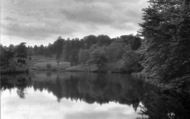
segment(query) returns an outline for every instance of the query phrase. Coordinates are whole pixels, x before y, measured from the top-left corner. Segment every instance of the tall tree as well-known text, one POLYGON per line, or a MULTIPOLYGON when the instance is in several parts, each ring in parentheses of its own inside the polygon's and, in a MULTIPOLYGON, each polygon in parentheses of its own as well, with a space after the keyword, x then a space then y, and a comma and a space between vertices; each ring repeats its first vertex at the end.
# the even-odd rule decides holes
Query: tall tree
POLYGON ((99 35, 97 38, 98 42, 97 40, 97 43, 99 46, 108 45, 111 43, 111 40, 109 36, 105 35, 99 35))
POLYGON ((89 64, 93 63, 91 64, 96 64, 98 68, 98 71, 101 72, 105 70, 105 67, 108 60, 107 59, 105 53, 105 47, 99 47, 95 49, 91 52, 90 58, 88 62, 89 64))
POLYGON ((60 38, 62 37, 57 37, 59 38, 53 43, 55 44, 53 44, 56 56, 57 63, 59 66, 61 56, 62 56, 63 51, 64 39, 60 38))
POLYGON ((97 43, 97 37, 93 35, 87 35, 89 36, 85 36, 83 39, 84 43, 84 48, 90 48, 92 45, 97 43))
POLYGON ((14 53, 13 50, 7 49, 0 45, 0 67, 3 68, 7 68, 9 66, 10 62, 10 60, 14 57, 14 53))
POLYGON ((182 77, 187 74, 189 73, 190 65, 190 48, 189 50, 190 44, 190 35, 189 37, 190 29, 190 19, 189 0, 169 0, 171 1, 165 0, 150 0, 149 2, 150 4, 148 8, 144 9, 144 14, 143 18, 145 22, 141 24, 142 28, 142 33, 145 38, 147 47, 145 55, 145 72, 146 70, 148 76, 152 76, 159 79, 163 81, 168 81, 174 79, 178 77, 182 77), (182 3, 184 2, 185 4, 182 3))
POLYGON ((78 52, 79 57, 78 55, 79 59, 79 63, 82 63, 83 64, 87 62, 89 58, 89 51, 86 49, 80 49, 79 54, 78 52))
POLYGON ((20 43, 16 48, 16 52, 15 50, 17 57, 26 58, 27 58, 27 49, 25 45, 27 43, 24 42, 20 43))

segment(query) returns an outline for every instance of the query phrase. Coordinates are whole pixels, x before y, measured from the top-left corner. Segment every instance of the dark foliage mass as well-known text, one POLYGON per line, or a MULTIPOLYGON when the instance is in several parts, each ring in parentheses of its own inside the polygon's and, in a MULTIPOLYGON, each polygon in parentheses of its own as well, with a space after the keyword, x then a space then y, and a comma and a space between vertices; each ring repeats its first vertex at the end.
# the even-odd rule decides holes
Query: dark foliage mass
POLYGON ((150 4, 148 8, 144 9, 144 18, 143 16, 144 23, 141 24, 142 28, 142 34, 146 41, 146 49, 144 53, 145 55, 145 70, 147 73, 147 75, 155 79, 159 79, 161 81, 170 81, 179 78, 185 77, 190 75, 190 35, 189 37, 190 29, 190 4, 189 0, 150 0, 149 2, 150 4))
MULTIPOLYGON (((52 57, 56 59, 58 65, 60 61, 70 62, 72 66, 73 65, 83 64, 89 64, 93 65, 94 64, 98 67, 99 71, 105 71, 107 67, 107 65, 111 63, 115 63, 120 64, 119 69, 125 71, 129 71, 129 67, 124 67, 122 66, 126 66, 122 64, 130 65, 130 67, 134 66, 134 68, 136 64, 139 64, 140 59, 139 61, 140 54, 136 51, 141 45, 141 38, 136 36, 131 35, 127 35, 121 36, 117 38, 110 38, 109 36, 105 35, 93 36, 95 35, 90 35, 80 39, 76 38, 72 39, 68 39, 66 40, 60 37, 52 44, 50 44, 47 46, 42 46, 44 45, 31 47, 30 46, 26 48, 24 43, 22 43, 18 46, 13 46, 5 47, 1 46, 2 51, 1 55, 3 56, 1 58, 5 57, 2 55, 11 55, 10 53, 16 54, 17 57, 20 57, 27 58, 27 54, 29 58, 30 58, 34 56, 39 56, 52 57)), ((7 59, 3 60, 2 58, 2 62, 7 62, 8 60, 7 59)))
POLYGON ((95 35, 90 35, 80 39, 76 38, 72 39, 68 39, 66 40, 60 37, 52 44, 47 45, 49 46, 45 46, 41 45, 41 46, 28 47, 29 53, 31 55, 42 55, 50 57, 56 57, 57 60, 61 60, 61 59, 65 61, 71 62, 72 65, 80 64, 84 64, 90 62, 97 63, 98 65, 102 65, 102 63, 111 61, 115 61, 121 59, 126 50, 127 51, 132 50, 134 51, 138 49, 141 45, 141 38, 136 36, 131 35, 127 35, 116 38, 110 38, 109 36, 105 35, 93 36, 95 35), (126 46, 127 47, 129 48, 127 50, 126 46), (101 61, 96 61, 99 60, 101 61))
POLYGON ((25 43, 20 43, 19 45, 15 46, 11 45, 8 47, 4 47, 0 45, 0 73, 11 73, 15 72, 13 73, 22 72, 27 72, 28 69, 27 64, 28 53, 27 52, 27 46, 26 48, 25 43))

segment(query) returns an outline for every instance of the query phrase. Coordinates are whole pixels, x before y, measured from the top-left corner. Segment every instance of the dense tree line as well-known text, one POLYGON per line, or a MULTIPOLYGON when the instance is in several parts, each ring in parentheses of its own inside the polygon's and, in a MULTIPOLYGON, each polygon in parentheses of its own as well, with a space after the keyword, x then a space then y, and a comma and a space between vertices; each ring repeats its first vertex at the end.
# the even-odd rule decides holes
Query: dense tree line
POLYGON ((13 62, 16 57, 24 58, 28 59, 32 59, 33 56, 39 56, 52 57, 56 59, 58 65, 60 61, 64 62, 70 62, 72 66, 73 65, 79 65, 77 64, 87 65, 93 65, 95 64, 98 68, 99 71, 105 71, 107 67, 108 64, 113 64, 115 62, 115 67, 122 71, 126 71, 132 72, 132 70, 130 71, 131 67, 139 66, 140 57, 141 57, 139 53, 135 52, 141 45, 141 38, 137 36, 129 35, 125 35, 115 38, 110 38, 109 36, 105 35, 101 35, 97 36, 93 35, 89 35, 81 39, 77 38, 69 39, 64 39, 60 37, 53 43, 48 45, 49 46, 42 46, 44 45, 36 46, 36 45, 32 47, 30 46, 26 47, 24 42, 16 46, 11 45, 8 47, 1 46, 1 61, 2 65, 7 64, 7 66, 13 62), (118 66, 117 68, 116 66, 117 64, 118 66))
POLYGON ((20 44, 16 46, 10 45, 9 47, 5 47, 1 45, 0 46, 0 73, 18 72, 23 72, 27 71, 27 63, 28 57, 27 46, 26 48, 25 43, 20 43, 20 44))
POLYGON ((141 24, 142 28, 142 34, 146 41, 146 49, 144 53, 145 57, 144 61, 146 74, 150 77, 157 79, 161 81, 169 81, 178 78, 187 78, 190 74, 190 35, 189 37, 190 29, 190 4, 189 0, 150 0, 149 2, 150 4, 148 8, 144 9, 144 18, 143 16, 144 23, 141 24))
POLYGON ((138 62, 138 60, 132 58, 138 58, 135 56, 140 54, 135 53, 137 49, 141 46, 141 38, 136 36, 130 35, 124 35, 117 38, 110 38, 109 36, 105 35, 93 36, 95 35, 90 35, 80 39, 76 38, 72 39, 68 39, 66 40, 60 37, 52 44, 50 44, 46 46, 41 45, 41 46, 28 47, 29 54, 32 55, 41 55, 49 57, 55 57, 59 63, 59 60, 71 62, 71 65, 84 64, 96 64, 99 69, 103 69, 105 64, 113 62, 122 62, 127 59, 128 60, 134 61, 138 62))

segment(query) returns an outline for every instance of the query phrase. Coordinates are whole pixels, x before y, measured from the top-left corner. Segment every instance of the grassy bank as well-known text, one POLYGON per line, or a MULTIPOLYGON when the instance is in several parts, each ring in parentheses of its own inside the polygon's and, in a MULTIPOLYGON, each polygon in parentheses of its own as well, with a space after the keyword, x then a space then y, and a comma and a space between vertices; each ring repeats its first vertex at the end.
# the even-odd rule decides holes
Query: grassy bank
POLYGON ((50 57, 36 56, 32 56, 31 61, 29 67, 30 65, 30 70, 46 71, 53 71, 62 70, 62 71, 66 69, 68 67, 70 67, 70 63, 64 61, 60 61, 59 64, 57 62, 55 58, 54 57, 50 57))
POLYGON ((66 62, 63 60, 60 61, 59 64, 57 62, 55 58, 53 57, 50 58, 50 57, 37 56, 33 56, 30 63, 30 70, 43 71, 59 71, 76 72, 101 72, 118 73, 129 73, 136 72, 140 71, 142 67, 135 66, 131 67, 130 66, 126 67, 124 65, 122 61, 120 61, 113 63, 106 63, 101 69, 96 66, 98 65, 94 64, 79 64, 75 66, 71 66, 69 62, 66 62))

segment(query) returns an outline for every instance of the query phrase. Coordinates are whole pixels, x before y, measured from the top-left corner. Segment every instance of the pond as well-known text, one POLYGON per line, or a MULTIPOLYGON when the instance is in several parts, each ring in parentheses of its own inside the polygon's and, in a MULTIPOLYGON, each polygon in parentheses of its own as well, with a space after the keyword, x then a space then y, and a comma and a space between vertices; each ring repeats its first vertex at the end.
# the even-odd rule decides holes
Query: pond
POLYGON ((189 95, 185 94, 177 93, 173 91, 162 91, 156 87, 146 83, 141 80, 130 75, 120 74, 106 74, 84 73, 71 73, 65 72, 61 73, 49 72, 34 72, 28 75, 26 74, 19 75, 3 76, 1 78, 1 118, 4 119, 74 119, 143 119, 147 118, 154 119, 158 118, 167 119, 174 119, 178 117, 183 118, 189 118, 189 112, 190 106, 189 99, 189 95))

